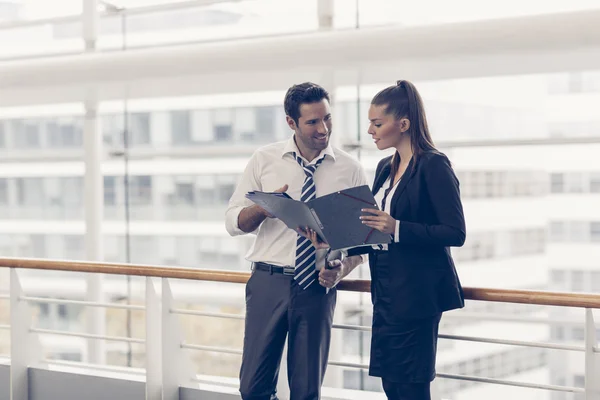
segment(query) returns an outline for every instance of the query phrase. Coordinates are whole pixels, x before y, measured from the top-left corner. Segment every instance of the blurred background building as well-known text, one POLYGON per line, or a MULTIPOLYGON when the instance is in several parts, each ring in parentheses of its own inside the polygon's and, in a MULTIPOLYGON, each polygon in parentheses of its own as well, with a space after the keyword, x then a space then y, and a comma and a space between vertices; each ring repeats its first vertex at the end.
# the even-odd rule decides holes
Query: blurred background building
MULTIPOLYGON (((253 237, 229 238, 224 228, 224 210, 249 157, 258 146, 290 137, 281 101, 288 86, 309 79, 328 87, 333 96, 334 143, 361 160, 371 181, 376 163, 384 154, 377 152, 366 133, 368 103, 375 92, 399 79, 412 79, 422 92, 434 141, 450 157, 459 176, 468 229, 466 245, 453 253, 464 286, 600 293, 600 114, 600 65, 590 57, 573 57, 573 48, 545 50, 545 38, 532 35, 521 51, 493 47, 504 43, 499 33, 533 19, 542 26, 553 17, 576 21, 585 14, 600 17, 598 1, 480 2, 474 0, 402 2, 379 0, 271 0, 172 2, 153 0, 120 0, 114 4, 98 2, 103 15, 97 22, 97 40, 86 50, 97 53, 82 61, 84 25, 75 19, 28 26, 18 24, 34 19, 57 18, 81 13, 83 1, 0 0, 0 101, 0 256, 81 260, 89 258, 86 246, 85 148, 84 127, 92 102, 101 139, 102 209, 100 257, 103 261, 248 271, 244 257, 253 237), (343 60, 346 47, 329 49, 318 40, 331 41, 357 29, 375 33, 363 59, 332 63, 331 69, 322 70, 318 58, 343 60), (416 41, 407 47, 388 46, 400 29, 409 29, 416 41), (469 38, 469 49, 480 49, 464 55, 456 41, 469 38), (238 52, 249 57, 246 64, 225 57, 238 52), (561 64, 544 66, 544 57, 566 60, 561 64), (268 61, 275 65, 272 72, 259 70, 268 61), (317 30, 333 38, 311 37, 317 30), (430 53, 437 39, 440 54, 430 53), (272 60, 263 59, 270 45, 272 60)), ((584 387, 583 355, 528 347, 440 340, 437 372, 584 387)), ((448 313, 442 321, 441 333, 510 339, 581 344, 584 338, 583 314, 572 310, 471 301, 464 310, 448 313), (553 319, 554 323, 527 322, 539 318, 553 319)), ((576 395, 438 378, 437 387, 446 399, 579 399, 576 395)), ((176 298, 194 309, 236 313, 244 312, 241 286, 180 281, 176 298)), ((35 296, 85 299, 87 278, 78 273, 22 272, 25 290, 35 296)), ((183 327, 190 341, 241 348, 243 322, 183 318, 183 327)), ((82 306, 38 303, 35 326, 77 332, 86 329, 85 312, 82 306)), ((368 363, 370 334, 357 331, 336 331, 332 358, 352 363, 368 363)), ((105 277, 101 281, 102 295, 113 302, 143 303, 143 283, 136 278, 105 277)), ((329 367, 327 386, 381 392, 380 382, 357 368, 329 367)), ((341 292, 336 317, 341 324, 370 325, 370 297, 341 292)), ((48 358, 89 362, 87 340, 46 336, 42 339, 48 358)), ((240 356, 202 352, 194 356, 198 373, 236 379, 240 356)), ((102 314, 108 335, 144 336, 143 314, 116 310, 102 314)), ((144 366, 144 346, 107 343, 104 362, 117 366, 144 366)), ((8 335, 0 329, 0 353, 7 353, 8 335)), ((367 280, 369 270, 364 265, 352 275, 367 280)), ((0 301, 0 322, 8 318, 7 308, 0 301)))

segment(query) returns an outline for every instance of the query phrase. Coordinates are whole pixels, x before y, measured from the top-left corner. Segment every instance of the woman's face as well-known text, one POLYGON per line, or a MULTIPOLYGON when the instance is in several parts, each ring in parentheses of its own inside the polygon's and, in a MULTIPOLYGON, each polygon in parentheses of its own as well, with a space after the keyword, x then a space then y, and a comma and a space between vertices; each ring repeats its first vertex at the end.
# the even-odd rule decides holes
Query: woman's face
POLYGON ((395 119, 394 115, 386 114, 385 111, 388 105, 371 105, 369 109, 368 116, 370 122, 368 132, 372 137, 378 149, 383 150, 390 148, 396 148, 399 146, 402 135, 408 128, 409 123, 407 118, 395 119))

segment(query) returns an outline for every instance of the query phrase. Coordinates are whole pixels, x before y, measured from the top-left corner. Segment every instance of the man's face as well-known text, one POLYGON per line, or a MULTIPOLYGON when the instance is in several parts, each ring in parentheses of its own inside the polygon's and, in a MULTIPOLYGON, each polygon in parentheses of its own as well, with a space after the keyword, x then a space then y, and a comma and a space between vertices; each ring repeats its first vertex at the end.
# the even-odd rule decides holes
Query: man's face
MULTIPOLYGON (((293 119, 288 116, 287 119, 288 124, 295 132, 297 144, 301 153, 306 151, 317 154, 328 146, 332 128, 332 124, 330 106, 329 102, 324 99, 313 103, 303 103, 300 107, 300 116, 297 125, 293 119)), ((306 158, 309 154, 303 154, 306 158)))

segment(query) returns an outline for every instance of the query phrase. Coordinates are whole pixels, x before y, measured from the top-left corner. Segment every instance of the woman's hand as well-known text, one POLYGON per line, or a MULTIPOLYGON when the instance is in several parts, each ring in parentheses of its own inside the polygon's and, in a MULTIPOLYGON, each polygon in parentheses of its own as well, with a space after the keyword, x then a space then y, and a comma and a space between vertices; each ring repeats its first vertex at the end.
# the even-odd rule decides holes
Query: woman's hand
POLYGON ((321 241, 316 232, 313 230, 307 227, 303 228, 299 227, 297 230, 298 233, 303 236, 309 239, 317 250, 324 249, 328 249, 330 246, 325 242, 321 241))
POLYGON ((376 209, 363 209, 360 211, 367 213, 374 214, 372 215, 364 215, 360 217, 363 224, 387 234, 394 234, 396 227, 396 220, 387 213, 376 209))

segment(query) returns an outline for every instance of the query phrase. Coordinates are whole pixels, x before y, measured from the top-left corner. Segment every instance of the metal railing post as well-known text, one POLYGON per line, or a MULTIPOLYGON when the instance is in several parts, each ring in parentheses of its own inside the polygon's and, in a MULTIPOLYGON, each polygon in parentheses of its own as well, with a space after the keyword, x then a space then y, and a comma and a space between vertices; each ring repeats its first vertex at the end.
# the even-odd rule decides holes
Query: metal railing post
POLYGON ((277 397, 281 400, 289 400, 290 396, 290 391, 288 381, 288 369, 287 365, 288 349, 288 340, 286 339, 282 356, 279 372, 277 386, 277 397))
POLYGON ((163 277, 162 282, 162 356, 162 370, 163 400, 179 400, 179 388, 183 385, 187 385, 191 383, 196 374, 192 362, 182 347, 183 336, 178 315, 172 313, 174 299, 171 290, 169 280, 163 277))
POLYGON ((162 360, 162 352, 161 348, 162 342, 161 336, 162 336, 161 320, 162 314, 160 294, 158 292, 154 283, 154 278, 150 277, 146 277, 146 340, 145 344, 146 358, 146 400, 162 400, 162 373, 163 369, 162 360))
POLYGON ((600 400, 600 355, 597 351, 597 339, 596 328, 592 309, 586 309, 585 312, 585 400, 600 400))
POLYGON ((29 400, 28 368, 38 362, 42 352, 42 348, 38 339, 37 335, 30 331, 31 326, 32 314, 29 306, 26 301, 22 301, 23 293, 16 268, 11 268, 10 273, 10 323, 11 353, 10 382, 10 400, 29 400))

